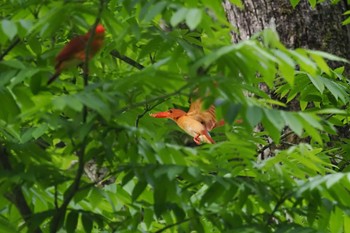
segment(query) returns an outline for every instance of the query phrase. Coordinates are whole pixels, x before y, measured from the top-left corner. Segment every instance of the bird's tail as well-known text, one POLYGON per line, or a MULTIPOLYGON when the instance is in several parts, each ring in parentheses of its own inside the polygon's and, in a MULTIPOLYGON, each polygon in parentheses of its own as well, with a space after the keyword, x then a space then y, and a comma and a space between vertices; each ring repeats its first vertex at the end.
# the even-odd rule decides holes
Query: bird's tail
POLYGON ((56 71, 50 78, 47 82, 47 85, 49 85, 55 80, 59 77, 60 73, 61 72, 56 71))

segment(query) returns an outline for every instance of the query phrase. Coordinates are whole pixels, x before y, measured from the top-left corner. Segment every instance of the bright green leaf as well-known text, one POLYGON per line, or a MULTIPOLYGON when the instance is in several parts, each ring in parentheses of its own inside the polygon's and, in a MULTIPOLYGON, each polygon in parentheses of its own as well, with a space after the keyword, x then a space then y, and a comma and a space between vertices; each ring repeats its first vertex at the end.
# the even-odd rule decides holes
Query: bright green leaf
POLYGON ((10 20, 5 19, 1 21, 2 27, 2 29, 9 39, 10 40, 11 40, 16 36, 17 32, 17 26, 14 22, 10 20))
POLYGON ((171 26, 175 27, 186 18, 188 11, 188 9, 186 8, 180 8, 177 12, 173 14, 170 20, 170 22, 171 26))
POLYGON ((197 27, 200 23, 202 19, 202 12, 201 10, 196 8, 191 8, 193 9, 189 9, 186 15, 186 23, 190 30, 193 30, 197 28, 197 27))

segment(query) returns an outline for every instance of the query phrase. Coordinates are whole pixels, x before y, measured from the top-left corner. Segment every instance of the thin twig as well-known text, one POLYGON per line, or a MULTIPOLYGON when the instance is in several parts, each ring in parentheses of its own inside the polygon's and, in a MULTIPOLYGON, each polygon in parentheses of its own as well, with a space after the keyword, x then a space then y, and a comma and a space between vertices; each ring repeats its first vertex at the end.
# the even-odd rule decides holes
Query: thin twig
POLYGON ((279 199, 271 213, 270 212, 269 216, 268 220, 270 221, 267 221, 267 225, 269 225, 275 214, 283 203, 290 197, 292 193, 288 193, 286 194, 279 199))
POLYGON ((186 84, 177 90, 171 93, 161 96, 155 97, 151 99, 143 101, 133 104, 132 104, 117 111, 117 113, 122 113, 133 108, 139 107, 159 100, 163 100, 173 96, 179 94, 184 90, 190 87, 192 85, 188 84, 186 84))
POLYGON ((180 221, 173 224, 168 225, 155 232, 156 233, 160 233, 168 229, 181 224, 187 222, 191 220, 191 218, 186 218, 188 219, 184 219, 180 221))
POLYGON ((120 54, 117 50, 113 50, 109 53, 113 56, 117 58, 134 67, 138 69, 139 70, 145 69, 144 68, 144 66, 127 56, 120 54))
POLYGON ((160 100, 158 100, 158 102, 151 106, 150 107, 147 103, 145 106, 145 108, 144 112, 138 115, 135 122, 135 127, 138 128, 139 122, 142 117, 147 113, 160 104, 164 102, 164 99, 160 100))
POLYGON ((2 61, 5 56, 20 42, 20 39, 18 38, 16 38, 9 46, 8 48, 4 50, 4 51, 0 56, 0 61, 2 61))
MULTIPOLYGON (((263 151, 275 144, 275 142, 273 141, 268 144, 262 147, 258 152, 259 154, 265 152, 263 151)), ((282 135, 280 139, 282 140, 295 132, 292 131, 290 131, 282 135)))

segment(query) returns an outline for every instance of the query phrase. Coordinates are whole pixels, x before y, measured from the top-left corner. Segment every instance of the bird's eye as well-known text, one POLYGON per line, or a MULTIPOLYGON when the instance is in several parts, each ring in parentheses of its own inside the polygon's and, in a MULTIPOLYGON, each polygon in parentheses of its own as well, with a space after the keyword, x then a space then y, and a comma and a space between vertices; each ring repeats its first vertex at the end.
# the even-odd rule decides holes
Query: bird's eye
POLYGON ((171 109, 167 112, 172 113, 173 111, 171 109))

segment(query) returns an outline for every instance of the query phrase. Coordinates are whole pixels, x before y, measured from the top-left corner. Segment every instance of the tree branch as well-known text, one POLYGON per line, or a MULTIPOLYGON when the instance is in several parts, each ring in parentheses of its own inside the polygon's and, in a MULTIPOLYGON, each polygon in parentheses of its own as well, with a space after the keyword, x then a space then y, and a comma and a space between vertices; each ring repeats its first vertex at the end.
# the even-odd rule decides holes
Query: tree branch
POLYGON ((132 59, 131 58, 121 54, 116 50, 112 50, 110 53, 112 56, 117 58, 134 67, 138 69, 139 70, 145 69, 144 68, 144 66, 132 59))
POLYGON ((151 106, 150 107, 147 103, 145 106, 145 108, 144 112, 138 115, 135 122, 135 127, 138 128, 139 122, 142 117, 148 112, 152 110, 154 108, 160 104, 164 102, 164 99, 160 100, 158 100, 158 102, 151 106))
MULTIPOLYGON (((96 18, 94 23, 91 29, 91 32, 86 45, 85 52, 85 60, 83 64, 83 73, 84 85, 85 89, 88 85, 89 73, 89 57, 91 46, 92 43, 95 35, 96 28, 100 20, 103 8, 104 2, 104 0, 100 0, 100 2, 96 18)), ((84 105, 83 110, 83 122, 86 122, 87 114, 87 109, 86 105, 84 105)))
MULTIPOLYGON (((31 220, 30 222, 30 218, 33 214, 28 204, 25 199, 24 195, 19 185, 17 185, 13 187, 13 188, 10 192, 6 193, 5 196, 8 200, 14 204, 20 213, 23 219, 27 225, 28 229, 32 229, 34 233, 42 233, 41 229, 37 226, 33 226, 31 220)), ((0 164, 3 169, 7 171, 11 171, 12 169, 11 162, 10 164, 8 152, 7 153, 6 148, 0 145, 0 164)))
POLYGON ((9 46, 8 48, 4 50, 4 51, 0 56, 0 61, 2 61, 5 56, 20 42, 20 39, 18 38, 16 38, 9 46))
POLYGON ((291 196, 291 193, 287 193, 281 197, 277 202, 274 208, 270 214, 269 215, 268 222, 267 220, 267 225, 270 225, 273 219, 275 214, 278 210, 281 205, 291 196))
POLYGON ((81 148, 77 151, 78 161, 78 167, 76 175, 73 182, 70 186, 66 191, 64 195, 64 199, 62 204, 56 211, 51 221, 50 228, 50 232, 56 232, 58 231, 63 220, 68 206, 70 202, 73 198, 76 192, 78 192, 81 179, 82 176, 84 171, 84 164, 85 146, 85 142, 83 142, 81 148))
POLYGON ((163 100, 166 99, 172 96, 179 94, 184 90, 190 87, 192 85, 188 84, 186 84, 177 90, 171 93, 164 95, 152 98, 152 99, 147 100, 143 101, 124 107, 117 111, 117 113, 122 113, 130 109, 142 106, 159 100, 165 101, 163 100))
MULTIPOLYGON (((73 198, 75 194, 79 191, 80 181, 81 183, 81 178, 84 172, 84 165, 85 163, 84 158, 85 152, 86 142, 84 139, 78 151, 77 150, 78 162, 78 167, 76 175, 73 182, 70 186, 66 191, 64 195, 64 199, 62 204, 56 211, 51 221, 50 228, 50 232, 57 232, 60 228, 61 224, 63 224, 65 214, 68 206, 70 202, 73 198)), ((91 29, 91 33, 88 39, 87 44, 85 50, 85 60, 83 66, 83 71, 84 87, 88 86, 89 71, 88 66, 89 68, 89 60, 90 46, 92 42, 94 37, 95 31, 97 25, 100 20, 104 4, 104 0, 100 0, 99 8, 97 14, 95 22, 91 29)), ((83 123, 86 123, 87 117, 87 108, 84 104, 83 113, 83 123)), ((74 141, 72 141, 72 142, 74 146, 74 141)))
MULTIPOLYGON (((258 150, 258 154, 260 154, 264 152, 264 150, 268 149, 270 147, 276 143, 273 141, 268 144, 264 146, 260 149, 258 150)), ((290 135, 294 133, 293 131, 290 131, 286 133, 281 136, 280 140, 282 140, 289 136, 290 135)))
POLYGON ((189 221, 190 220, 192 219, 190 218, 186 218, 188 219, 184 219, 181 221, 177 222, 173 224, 168 225, 155 232, 156 233, 160 233, 168 229, 181 224, 189 221))

